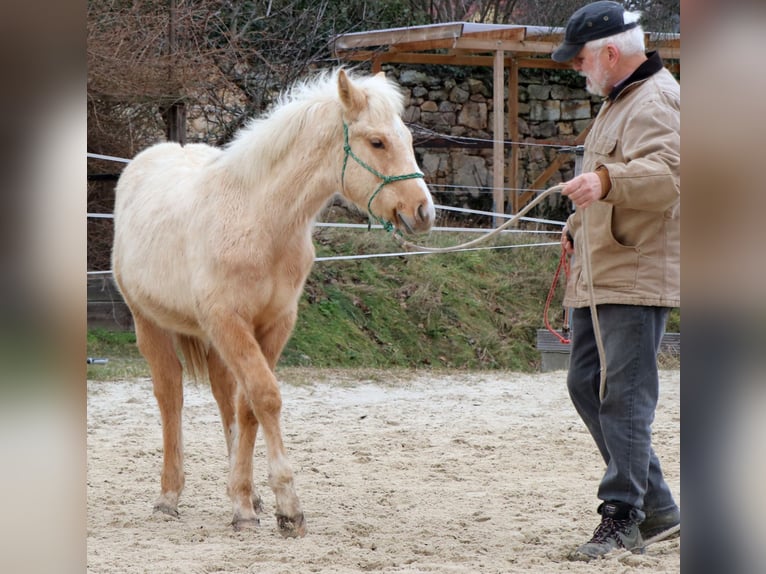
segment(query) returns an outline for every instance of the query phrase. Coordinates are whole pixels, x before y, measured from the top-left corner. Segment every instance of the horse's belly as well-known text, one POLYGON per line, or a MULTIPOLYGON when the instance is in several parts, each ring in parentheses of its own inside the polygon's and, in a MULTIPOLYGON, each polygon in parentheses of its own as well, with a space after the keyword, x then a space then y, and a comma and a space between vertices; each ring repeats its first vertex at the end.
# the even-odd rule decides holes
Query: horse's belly
POLYGON ((169 300, 164 296, 142 290, 133 290, 129 288, 121 287, 124 296, 132 311, 141 315, 161 327, 167 330, 204 338, 204 334, 200 327, 193 309, 181 304, 177 301, 169 300))

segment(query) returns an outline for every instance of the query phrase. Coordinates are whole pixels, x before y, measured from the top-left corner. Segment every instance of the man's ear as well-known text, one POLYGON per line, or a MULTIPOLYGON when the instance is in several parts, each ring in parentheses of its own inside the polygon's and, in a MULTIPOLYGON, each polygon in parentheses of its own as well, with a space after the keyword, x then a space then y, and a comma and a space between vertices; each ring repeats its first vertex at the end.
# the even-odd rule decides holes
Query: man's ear
POLYGON ((341 103, 344 109, 344 115, 350 121, 354 120, 366 108, 367 100, 365 93, 354 84, 342 68, 338 74, 338 91, 341 103))
POLYGON ((620 56, 620 52, 618 48, 612 44, 607 44, 606 49, 609 63, 613 65, 616 63, 620 56))

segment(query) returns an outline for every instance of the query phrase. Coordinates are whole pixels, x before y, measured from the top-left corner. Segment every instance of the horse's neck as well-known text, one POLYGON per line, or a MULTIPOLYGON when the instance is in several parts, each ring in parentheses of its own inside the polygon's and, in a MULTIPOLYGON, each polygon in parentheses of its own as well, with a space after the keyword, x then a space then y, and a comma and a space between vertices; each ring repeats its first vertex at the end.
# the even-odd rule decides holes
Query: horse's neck
POLYGON ((281 134, 266 123, 260 126, 264 131, 254 130, 245 141, 239 142, 225 153, 227 168, 237 173, 241 188, 237 191, 246 195, 253 209, 269 209, 270 215, 284 221, 311 222, 339 188, 343 159, 342 136, 342 122, 338 119, 338 125, 319 127, 306 121, 300 121, 300 128, 285 129, 281 134))

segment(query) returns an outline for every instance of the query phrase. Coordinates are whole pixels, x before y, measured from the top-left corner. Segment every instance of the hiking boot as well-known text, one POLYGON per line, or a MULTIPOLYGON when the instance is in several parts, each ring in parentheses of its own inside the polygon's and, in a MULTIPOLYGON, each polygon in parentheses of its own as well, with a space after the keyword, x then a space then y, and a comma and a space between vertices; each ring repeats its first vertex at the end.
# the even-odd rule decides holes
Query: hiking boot
MULTIPOLYGON (((677 506, 668 510, 656 512, 647 511, 645 520, 639 526, 643 540, 647 540, 656 536, 667 530, 680 524, 680 511, 677 506)), ((680 530, 669 537, 674 538, 680 535, 680 530)))
POLYGON ((600 525, 595 530, 591 540, 577 549, 572 558, 586 561, 603 556, 616 549, 622 549, 640 553, 643 549, 643 541, 638 523, 642 514, 631 506, 614 502, 605 502, 598 506, 598 511, 602 518, 600 525))

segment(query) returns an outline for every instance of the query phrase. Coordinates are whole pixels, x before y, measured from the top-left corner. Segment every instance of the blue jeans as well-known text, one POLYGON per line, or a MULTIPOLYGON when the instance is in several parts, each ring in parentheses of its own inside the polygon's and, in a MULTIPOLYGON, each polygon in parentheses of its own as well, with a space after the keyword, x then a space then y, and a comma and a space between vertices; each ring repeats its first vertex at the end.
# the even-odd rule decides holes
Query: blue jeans
POLYGON ((603 402, 599 398, 600 362, 589 308, 574 308, 572 315, 572 345, 567 382, 570 398, 593 438, 607 466, 598 491, 598 499, 628 504, 648 514, 671 509, 676 505, 651 444, 651 430, 659 393, 657 354, 670 309, 662 307, 604 304, 597 307, 599 323, 605 351, 607 375, 605 396, 603 402))

